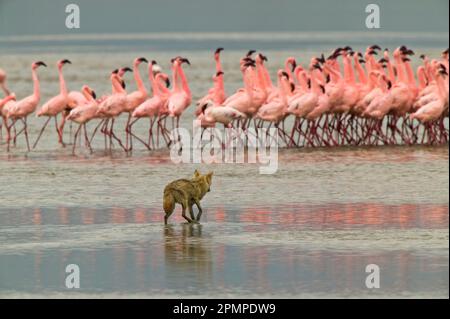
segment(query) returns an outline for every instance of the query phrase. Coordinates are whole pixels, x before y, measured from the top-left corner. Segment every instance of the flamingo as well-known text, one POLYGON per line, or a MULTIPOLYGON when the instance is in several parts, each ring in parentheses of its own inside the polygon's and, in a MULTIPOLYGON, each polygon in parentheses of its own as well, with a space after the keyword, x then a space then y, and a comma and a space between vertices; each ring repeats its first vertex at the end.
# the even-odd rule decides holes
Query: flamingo
MULTIPOLYGON (((6 85, 6 81, 7 75, 5 71, 0 68, 0 87, 3 91, 6 97, 10 95, 10 92, 6 85)), ((2 124, 0 121, 0 137, 1 139, 2 128, 2 124)))
POLYGON ((117 141, 124 151, 129 151, 123 144, 121 140, 115 135, 114 130, 114 123, 116 118, 122 113, 126 110, 128 100, 127 99, 127 94, 123 86, 123 83, 121 78, 116 71, 111 72, 110 79, 112 84, 113 92, 110 96, 107 97, 99 104, 96 116, 97 115, 106 118, 105 128, 104 133, 109 136, 110 148, 112 144, 112 139, 117 141), (111 120, 111 125, 108 131, 107 127, 109 120, 111 120))
POLYGON ((244 91, 239 91, 229 98, 224 102, 224 106, 228 106, 233 108, 246 115, 251 115, 252 112, 250 110, 253 104, 254 94, 253 76, 252 67, 256 67, 254 62, 248 62, 241 66, 241 71, 243 75, 244 87, 244 91))
MULTIPOLYGON (((43 61, 34 62, 31 66, 34 90, 33 88, 33 94, 23 99, 18 101, 10 100, 4 107, 4 109, 6 116, 5 126, 7 126, 7 120, 9 119, 13 120, 11 126, 7 127, 8 133, 8 150, 9 152, 10 138, 10 134, 9 134, 11 127, 15 124, 17 120, 22 120, 23 124, 23 129, 18 133, 24 132, 26 140, 28 151, 30 151, 30 147, 29 143, 27 119, 29 115, 33 113, 36 109, 40 102, 40 90, 39 79, 37 73, 37 69, 41 66, 47 66, 43 61)), ((16 134, 15 139, 18 134, 16 134)))
MULTIPOLYGON (((153 141, 153 126, 155 122, 157 117, 163 112, 168 100, 171 91, 167 88, 170 84, 169 76, 163 73, 159 73, 154 77, 153 65, 156 65, 156 61, 152 61, 149 65, 149 79, 152 86, 153 92, 153 97, 148 99, 140 105, 135 109, 132 116, 137 119, 133 121, 130 126, 134 124, 138 119, 145 117, 150 117, 149 140, 147 144, 139 138, 134 135, 132 136, 136 137, 140 141, 150 150, 150 141, 153 141)), ((159 134, 160 125, 158 122, 157 134, 159 134)))
POLYGON ((97 114, 98 108, 98 103, 96 100, 96 94, 88 85, 84 85, 81 90, 85 100, 80 102, 80 103, 72 109, 66 119, 76 123, 80 125, 79 126, 74 136, 73 149, 72 151, 74 155, 77 142, 77 138, 82 128, 84 129, 85 143, 92 153, 92 150, 89 139, 87 135, 86 123, 95 118, 97 114))
POLYGON ((182 64, 186 63, 190 65, 189 59, 178 57, 172 60, 173 82, 174 86, 168 100, 168 106, 169 116, 176 119, 176 127, 179 127, 179 121, 180 117, 186 108, 190 105, 192 100, 192 96, 187 79, 182 68, 182 64), (181 79, 181 87, 178 80, 181 79))
POLYGON ((448 75, 447 71, 441 69, 436 72, 435 76, 435 80, 437 84, 437 88, 434 93, 435 98, 427 104, 423 106, 417 111, 409 115, 411 119, 418 119, 420 122, 425 123, 438 119, 443 113, 448 106, 448 92, 445 87, 448 87, 448 83, 445 83, 444 79, 446 76, 448 80, 448 75))
MULTIPOLYGON (((2 122, 0 122, 0 124, 6 123, 5 124, 5 125, 8 135, 9 133, 9 131, 7 127, 7 122, 6 118, 8 113, 7 109, 4 113, 3 109, 6 104, 10 101, 12 101, 16 100, 16 97, 14 93, 10 94, 1 100, 0 98, 0 115, 2 118, 2 122)), ((0 126, 0 137, 1 135, 1 130, 2 126, 0 126)))
MULTIPOLYGON (((223 77, 219 78, 213 77, 214 86, 208 90, 208 92, 205 96, 198 100, 196 104, 197 106, 195 113, 196 117, 202 113, 203 106, 212 100, 216 104, 221 104, 225 101, 226 97, 224 85, 223 77), (216 94, 216 90, 220 91, 216 94)), ((216 63, 216 70, 215 75, 219 74, 219 73, 223 75, 222 65, 220 59, 220 53, 225 49, 221 48, 217 48, 214 54, 214 58, 216 63)))
POLYGON ((130 152, 132 149, 132 135, 130 123, 131 123, 132 112, 148 98, 148 92, 146 88, 140 75, 139 69, 139 65, 144 62, 144 63, 148 63, 148 59, 142 57, 134 59, 133 68, 134 77, 136 84, 138 90, 132 92, 127 95, 127 102, 126 106, 125 111, 128 112, 128 117, 126 125, 126 147, 130 152))
MULTIPOLYGON (((232 122, 236 120, 241 120, 246 118, 245 114, 244 114, 233 108, 228 106, 220 105, 219 100, 220 102, 220 90, 215 90, 211 100, 203 106, 202 111, 198 118, 201 122, 203 127, 214 127, 215 123, 219 123, 223 124, 227 128, 232 128, 232 122)), ((215 78, 223 76, 223 72, 219 71, 215 78)))
POLYGON ((58 142, 64 146, 63 139, 63 130, 66 116, 63 112, 67 111, 69 102, 68 92, 66 84, 64 78, 62 70, 64 65, 68 64, 72 64, 70 60, 65 59, 58 61, 57 66, 59 77, 60 91, 59 95, 55 96, 45 103, 37 113, 37 117, 47 116, 48 118, 41 130, 36 141, 33 146, 34 149, 39 141, 43 133, 51 118, 53 117, 55 121, 55 125, 58 136, 58 142), (57 119, 57 115, 62 112, 62 120, 60 126, 58 126, 57 119))
POLYGON ((284 140, 288 136, 284 130, 280 131, 279 128, 279 123, 284 120, 287 115, 288 107, 288 96, 292 90, 289 74, 283 70, 279 69, 277 73, 278 84, 277 91, 278 92, 277 96, 273 98, 259 108, 256 117, 264 121, 269 121, 269 128, 273 123, 278 133, 284 140))

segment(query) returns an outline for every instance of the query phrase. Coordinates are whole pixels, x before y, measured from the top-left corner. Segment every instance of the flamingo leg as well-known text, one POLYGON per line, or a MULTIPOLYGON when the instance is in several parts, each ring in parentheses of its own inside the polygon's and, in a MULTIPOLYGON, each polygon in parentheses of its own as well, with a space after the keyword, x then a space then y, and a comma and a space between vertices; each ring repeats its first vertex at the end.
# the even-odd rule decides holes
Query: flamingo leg
POLYGON ((43 127, 42 127, 37 139, 34 144, 33 146, 33 150, 36 147, 44 131, 51 119, 51 117, 48 117, 48 118, 45 123, 43 127))
POLYGON ((77 138, 81 130, 82 126, 82 124, 79 124, 78 128, 75 133, 74 138, 74 140, 72 150, 72 154, 75 155, 75 151, 77 144, 77 138))

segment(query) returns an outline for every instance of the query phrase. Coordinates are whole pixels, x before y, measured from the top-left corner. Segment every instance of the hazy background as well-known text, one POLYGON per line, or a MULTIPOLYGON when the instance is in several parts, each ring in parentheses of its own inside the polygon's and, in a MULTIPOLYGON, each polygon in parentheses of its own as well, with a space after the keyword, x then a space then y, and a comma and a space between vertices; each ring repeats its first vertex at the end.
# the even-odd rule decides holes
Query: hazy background
POLYGON ((48 34, 81 33, 183 32, 223 32, 316 31, 423 32, 448 32, 449 10, 449 2, 445 0, 424 1, 420 0, 380 0, 376 1, 346 0, 337 1, 321 0, 242 0, 236 1, 210 0, 72 0, 0 0, 0 36, 48 34), (65 28, 65 6, 71 3, 79 4, 81 11, 81 29, 69 30, 65 28), (372 2, 378 4, 381 9, 381 30, 366 30, 365 25, 366 14, 365 7, 372 2))

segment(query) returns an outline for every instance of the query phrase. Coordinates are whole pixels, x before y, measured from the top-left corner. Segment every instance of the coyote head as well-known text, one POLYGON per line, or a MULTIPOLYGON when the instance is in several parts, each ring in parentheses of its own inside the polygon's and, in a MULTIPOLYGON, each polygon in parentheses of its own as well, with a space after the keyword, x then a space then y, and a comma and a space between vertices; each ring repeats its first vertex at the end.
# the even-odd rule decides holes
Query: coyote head
POLYGON ((193 180, 200 181, 206 185, 207 187, 207 191, 210 192, 210 188, 212 183, 212 179, 213 173, 212 171, 205 175, 203 175, 197 170, 196 169, 193 176, 193 180))

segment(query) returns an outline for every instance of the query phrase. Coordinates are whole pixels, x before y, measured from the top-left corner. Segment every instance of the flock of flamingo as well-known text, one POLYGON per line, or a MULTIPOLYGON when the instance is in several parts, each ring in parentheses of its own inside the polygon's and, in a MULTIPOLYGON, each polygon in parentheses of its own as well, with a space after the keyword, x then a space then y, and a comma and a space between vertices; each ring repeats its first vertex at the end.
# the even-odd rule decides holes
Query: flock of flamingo
MULTIPOLYGON (((225 75, 220 58, 222 47, 214 52, 216 68, 211 89, 196 104, 195 114, 202 128, 216 127, 217 123, 229 128, 238 128, 247 133, 252 125, 256 129, 273 127, 278 129, 278 134, 286 147, 311 146, 418 144, 448 144, 448 131, 449 71, 448 49, 439 58, 431 59, 424 55, 419 56, 423 61, 415 73, 410 61, 413 51, 403 45, 391 53, 386 48, 383 53, 379 46, 374 45, 367 48, 364 53, 354 51, 351 47, 338 48, 327 58, 323 55, 311 59, 308 66, 299 65, 291 56, 285 62, 285 68, 277 71, 277 82, 273 83, 267 68, 268 58, 262 54, 251 50, 240 61, 240 69, 243 79, 243 88, 228 96, 225 91, 224 80, 225 75), (290 131, 286 129, 285 121, 291 115, 293 124, 290 131)), ((0 69, 0 87, 4 93, 4 98, 0 99, 0 113, 3 119, 0 131, 6 130, 6 143, 8 152, 12 141, 15 145, 18 136, 24 135, 28 151, 36 147, 49 122, 53 117, 59 143, 64 146, 63 137, 65 122, 70 121, 77 123, 78 127, 73 137, 73 152, 84 135, 84 145, 92 152, 91 144, 97 132, 103 133, 105 148, 111 149, 116 141, 125 152, 133 151, 133 140, 137 140, 150 150, 159 146, 160 135, 167 145, 171 144, 167 120, 172 119, 172 128, 179 128, 179 119, 192 102, 192 94, 183 68, 184 64, 191 65, 188 59, 178 56, 171 60, 171 77, 163 72, 158 63, 142 58, 135 58, 132 69, 127 67, 114 70, 110 75, 112 93, 98 98, 95 93, 87 84, 78 91, 69 91, 63 76, 63 67, 71 62, 65 59, 57 63, 59 78, 60 92, 40 107, 40 90, 38 68, 48 66, 40 60, 31 64, 32 79, 34 87, 33 94, 20 100, 6 86, 6 73, 0 69), (27 120, 35 111, 37 116, 47 118, 34 144, 30 147, 27 120), (139 137, 133 131, 133 125, 141 118, 149 119, 148 138, 139 137), (124 143, 114 129, 115 121, 122 113, 127 116, 124 143), (124 78, 125 72, 133 72, 137 91, 127 92, 124 78), (139 65, 147 63, 151 94, 140 75, 139 65), (95 128, 89 135, 86 124, 97 119, 95 128)))

